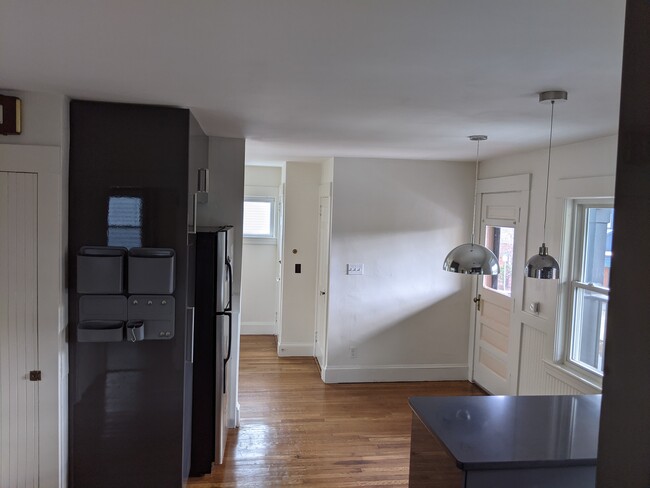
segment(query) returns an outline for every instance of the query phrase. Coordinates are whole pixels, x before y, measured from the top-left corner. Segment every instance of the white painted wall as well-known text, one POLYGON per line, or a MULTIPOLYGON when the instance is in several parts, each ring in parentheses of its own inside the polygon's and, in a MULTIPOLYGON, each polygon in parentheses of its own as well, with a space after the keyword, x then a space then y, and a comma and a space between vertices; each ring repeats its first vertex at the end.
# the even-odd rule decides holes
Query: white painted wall
POLYGON ((40 487, 67 487, 68 441, 68 351, 66 339, 67 315, 67 292, 65 282, 65 257, 67 253, 68 150, 69 132, 67 99, 63 96, 43 93, 1 90, 3 94, 18 96, 23 100, 23 131, 21 135, 11 136, 0 136, 0 145, 6 145, 7 152, 0 150, 0 169, 15 171, 33 171, 39 173, 39 203, 49 206, 38 216, 47 219, 47 230, 39 228, 44 235, 39 243, 39 366, 43 374, 43 380, 39 386, 40 444, 40 487), (10 145, 45 146, 42 151, 29 151, 37 156, 28 160, 34 163, 11 169, 10 165, 16 162, 6 155, 16 153, 9 150, 10 145))
MULTIPOLYGON (((270 334, 277 335, 276 313, 278 306, 279 284, 277 280, 279 273, 277 238, 272 240, 266 239, 244 238, 242 260, 242 334, 270 334)), ((245 166, 245 196, 271 196, 276 198, 276 210, 279 202, 278 198, 282 175, 282 167, 245 166)), ((277 234, 281 229, 276 229, 277 234)))
POLYGON ((244 179, 245 140, 236 138, 210 137, 208 151, 210 178, 209 186, 210 192, 207 203, 199 205, 198 226, 213 226, 230 225, 234 226, 233 285, 233 333, 232 352, 230 366, 230 384, 234 386, 228 401, 228 427, 233 427, 239 424, 239 405, 237 400, 238 392, 239 339, 241 310, 242 233, 243 211, 244 179))
MULTIPOLYGON (((599 388, 578 379, 553 363, 553 349, 556 336, 556 326, 558 299, 558 290, 564 285, 563 281, 524 279, 524 301, 516 309, 517 322, 522 328, 522 338, 519 394, 571 394, 599 392, 599 388), (527 312, 527 304, 531 302, 540 302, 540 312, 537 316, 527 312)), ((560 269, 564 268, 561 252, 564 199, 558 197, 558 187, 569 188, 569 193, 581 193, 585 184, 575 178, 614 176, 615 172, 617 148, 617 136, 605 137, 553 148, 549 184, 549 203, 546 241, 551 255, 559 259, 560 269)), ((481 163, 479 177, 481 179, 527 173, 532 174, 527 241, 527 257, 537 253, 543 238, 543 228, 546 174, 548 155, 548 149, 539 150, 487 161, 481 163)))
POLYGON ((334 172, 333 174, 334 168, 334 158, 329 158, 322 163, 321 183, 329 183, 333 182, 334 172))
POLYGON ((313 356, 315 326, 318 233, 319 219, 319 191, 322 169, 319 163, 286 162, 285 204, 285 220, 283 278, 282 321, 279 333, 278 352, 279 356, 313 356), (295 272, 295 266, 299 262, 302 268, 300 275, 295 272), (292 253, 295 248, 297 253, 292 253))
POLYGON ((474 169, 471 163, 379 159, 351 159, 335 158, 333 165, 333 199, 327 362, 323 377, 326 382, 389 381, 463 379, 467 378, 470 285, 472 278, 442 271, 442 264, 447 253, 455 246, 470 239, 474 169), (361 276, 346 276, 347 263, 364 264, 365 274, 361 276))

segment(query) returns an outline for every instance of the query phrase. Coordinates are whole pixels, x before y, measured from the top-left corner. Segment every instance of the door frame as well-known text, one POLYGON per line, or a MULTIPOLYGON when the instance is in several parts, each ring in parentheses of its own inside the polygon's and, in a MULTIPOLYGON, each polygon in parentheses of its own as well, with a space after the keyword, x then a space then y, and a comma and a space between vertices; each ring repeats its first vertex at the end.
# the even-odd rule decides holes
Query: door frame
POLYGON ((322 266, 320 248, 322 241, 320 219, 321 219, 320 208, 320 199, 323 197, 329 197, 329 213, 328 232, 327 236, 328 246, 327 261, 326 266, 327 270, 327 284, 325 292, 324 307, 323 313, 324 315, 323 337, 318 339, 325 341, 323 347, 323 365, 318 361, 322 377, 327 365, 327 337, 328 323, 329 301, 329 268, 331 248, 332 205, 332 182, 324 183, 319 186, 319 214, 317 260, 316 287, 315 286, 316 300, 315 312, 313 356, 317 358, 317 344, 316 340, 318 331, 319 320, 320 286, 320 275, 322 266))
POLYGON ((67 245, 67 202, 62 171, 63 166, 62 151, 59 146, 44 146, 0 144, 0 172, 37 173, 37 226, 38 238, 37 242, 38 344, 38 366, 42 373, 42 380, 39 385, 38 418, 39 479, 41 488, 67 487, 68 433, 68 391, 67 298, 66 285, 64 280, 65 252, 67 245))
MULTIPOLYGON (((517 248, 524 251, 518 253, 518 259, 526 259, 525 254, 527 247, 528 222, 531 174, 521 174, 510 176, 478 180, 476 191, 475 227, 474 232, 480 243, 480 232, 482 225, 481 217, 482 205, 482 195, 490 193, 508 193, 521 192, 522 204, 518 226, 517 248)), ((521 320, 518 312, 522 307, 524 292, 524 278, 523 273, 513 274, 512 292, 513 306, 511 313, 509 343, 508 365, 510 376, 509 384, 510 388, 509 394, 517 395, 519 390, 520 349, 521 343, 521 320)), ((468 360, 468 380, 473 382, 475 362, 476 332, 477 312, 474 304, 470 299, 470 322, 468 360)), ((478 292, 478 280, 482 278, 476 275, 472 290, 474 298, 478 292)))

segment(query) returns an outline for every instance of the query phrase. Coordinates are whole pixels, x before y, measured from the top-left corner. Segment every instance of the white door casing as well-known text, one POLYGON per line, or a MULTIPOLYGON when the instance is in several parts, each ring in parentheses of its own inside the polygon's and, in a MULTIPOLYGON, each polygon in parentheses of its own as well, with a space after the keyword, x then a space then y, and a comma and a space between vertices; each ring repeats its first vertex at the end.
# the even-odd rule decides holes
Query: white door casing
POLYGON ((327 317, 329 286, 329 259, 331 224, 331 183, 319 185, 319 224, 318 257, 318 266, 316 308, 316 326, 314 348, 314 354, 322 370, 326 367, 327 325, 327 317))
MULTIPOLYGON (((35 451, 38 457, 37 462, 26 466, 30 471, 24 475, 29 479, 18 487, 31 486, 29 480, 37 479, 39 488, 67 487, 67 369, 68 365, 66 336, 67 306, 63 271, 64 267, 65 237, 61 149, 55 146, 40 146, 0 144, 0 171, 3 175, 19 173, 24 181, 35 180, 33 204, 36 217, 34 235, 26 238, 26 242, 33 241, 35 254, 35 291, 30 307, 35 308, 37 320, 36 365, 29 368, 41 371, 42 379, 37 385, 27 387, 37 389, 35 408, 36 424, 35 451)), ((21 254, 8 250, 10 266, 18 266, 21 254)), ((13 450, 27 445, 28 439, 17 439, 8 446, 13 450)), ((0 487, 13 488, 12 484, 4 485, 5 465, 0 468, 0 487)), ((19 218, 24 226, 27 206, 19 208, 19 218)), ((21 353, 17 349, 15 358, 23 358, 27 362, 30 353, 21 353)), ((28 199, 28 187, 24 187, 20 192, 27 192, 15 198, 28 199)), ((5 317, 8 310, 2 302, 0 306, 0 315, 5 317)), ((3 463, 6 453, 4 446, 0 446, 0 457, 3 463)), ((0 273, 0 281, 4 280, 7 275, 3 269, 0 273)), ((6 204, 0 202, 0 212, 5 212, 6 204)), ((15 307, 18 302, 12 296, 10 306, 15 307)), ((0 391, 0 402, 4 402, 5 393, 0 391)), ((17 292, 16 281, 8 277, 17 292)), ((1 348, 5 344, 4 336, 0 341, 1 348)), ((21 455, 12 451, 12 456, 21 455)), ((33 383, 22 377, 26 383, 33 383)), ((7 413, 2 405, 3 414, 7 413)), ((1 374, 5 374, 5 365, 1 374)), ((15 239, 19 236, 9 236, 15 239)))
POLYGON ((283 251, 284 241, 284 207, 285 185, 284 183, 279 187, 277 204, 276 237, 276 255, 277 259, 276 280, 276 300, 275 327, 276 335, 278 335, 282 325, 282 282, 283 278, 282 273, 283 251))
MULTIPOLYGON (((518 379, 521 327, 517 322, 516 306, 520 305, 523 298, 523 287, 526 241, 530 175, 520 175, 512 177, 498 178, 479 181, 478 188, 479 216, 476 233, 479 243, 486 245, 486 227, 490 229, 490 236, 495 236, 495 231, 507 236, 514 230, 514 241, 512 247, 512 261, 501 266, 504 270, 510 267, 511 279, 510 296, 503 290, 497 291, 490 287, 490 277, 478 277, 476 287, 477 296, 480 295, 480 301, 473 314, 472 339, 470 347, 472 380, 493 394, 507 395, 518 394, 518 379)), ((487 246, 491 247, 492 239, 488 239, 487 246)))

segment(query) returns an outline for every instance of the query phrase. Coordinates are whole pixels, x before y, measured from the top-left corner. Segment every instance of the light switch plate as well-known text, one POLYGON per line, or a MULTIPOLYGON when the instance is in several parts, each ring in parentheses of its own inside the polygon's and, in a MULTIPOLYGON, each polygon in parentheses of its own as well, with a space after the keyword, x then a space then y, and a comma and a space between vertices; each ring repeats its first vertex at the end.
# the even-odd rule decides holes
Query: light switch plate
POLYGON ((347 270, 346 274, 349 275, 363 275, 364 273, 364 265, 362 264, 347 264, 347 270))

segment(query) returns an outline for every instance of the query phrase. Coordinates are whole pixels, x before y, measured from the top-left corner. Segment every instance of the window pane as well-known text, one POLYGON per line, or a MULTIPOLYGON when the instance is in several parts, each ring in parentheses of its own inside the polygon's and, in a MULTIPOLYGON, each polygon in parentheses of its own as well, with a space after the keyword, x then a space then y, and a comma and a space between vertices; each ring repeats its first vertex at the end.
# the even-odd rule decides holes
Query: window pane
POLYGON ((610 274, 614 211, 614 208, 588 208, 585 214, 586 226, 585 233, 583 267, 581 281, 594 284, 602 287, 609 288, 609 278, 610 274))
POLYGON ((107 242, 109 246, 119 246, 129 248, 142 246, 142 213, 143 203, 142 198, 138 197, 118 196, 109 196, 107 221, 108 225, 107 234, 107 242))
POLYGON ((243 234, 249 236, 272 236, 272 201, 244 201, 244 223, 243 234))
POLYGON ((123 197, 109 196, 108 221, 108 226, 119 226, 140 227, 142 224, 142 199, 137 197, 123 197))
POLYGON ((141 227, 108 227, 108 246, 114 246, 125 247, 129 249, 136 247, 142 247, 142 242, 141 227))
POLYGON ((574 293, 574 309, 570 360, 602 373, 603 365, 606 324, 608 300, 607 295, 588 290, 576 286, 574 293))
POLYGON ((485 242, 485 246, 493 251, 498 259, 500 268, 500 273, 495 276, 485 276, 483 280, 484 287, 489 288, 511 297, 512 272, 514 245, 514 228, 494 226, 486 226, 485 242))

